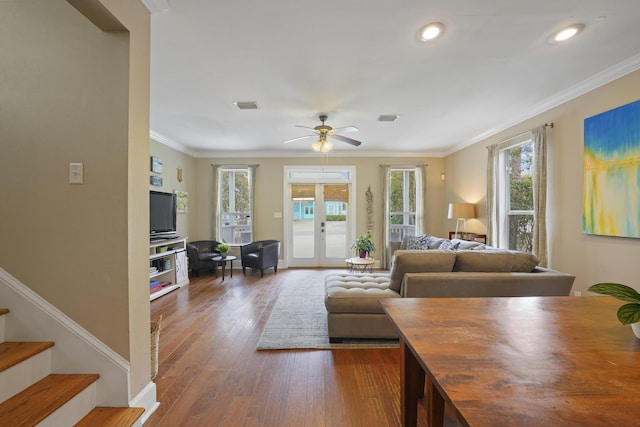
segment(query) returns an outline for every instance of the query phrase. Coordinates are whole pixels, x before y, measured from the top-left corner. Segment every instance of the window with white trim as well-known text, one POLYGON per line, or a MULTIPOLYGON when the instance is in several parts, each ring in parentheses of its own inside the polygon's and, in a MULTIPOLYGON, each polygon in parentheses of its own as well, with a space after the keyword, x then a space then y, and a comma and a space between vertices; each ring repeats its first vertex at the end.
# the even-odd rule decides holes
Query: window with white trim
POLYGON ((534 211, 533 175, 534 160, 533 143, 530 138, 500 150, 500 170, 502 171, 500 179, 501 188, 498 207, 501 220, 499 230, 500 247, 527 252, 533 252, 533 232, 535 220, 534 211))
POLYGON ((251 182, 249 168, 241 167, 221 167, 219 170, 219 184, 218 201, 220 209, 220 223, 219 228, 221 232, 221 241, 232 244, 240 244, 252 241, 251 212, 252 201, 251 198, 251 182))
POLYGON ((416 172, 416 168, 391 168, 389 172, 389 186, 388 193, 389 197, 390 233, 390 241, 399 242, 403 240, 406 235, 416 235, 416 224, 417 208, 416 201, 417 197, 416 172))

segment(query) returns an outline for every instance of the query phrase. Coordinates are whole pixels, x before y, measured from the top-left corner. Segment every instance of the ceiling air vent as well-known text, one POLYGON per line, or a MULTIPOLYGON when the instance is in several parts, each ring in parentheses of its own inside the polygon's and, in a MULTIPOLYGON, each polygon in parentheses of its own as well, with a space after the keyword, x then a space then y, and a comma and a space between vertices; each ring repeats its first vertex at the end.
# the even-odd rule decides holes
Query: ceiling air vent
POLYGON ((238 109, 243 110, 258 109, 257 102, 253 101, 251 102, 242 102, 236 101, 238 102, 234 102, 234 104, 238 109))
POLYGON ((380 115, 378 119, 378 121, 383 122, 394 122, 399 119, 399 115, 380 115))

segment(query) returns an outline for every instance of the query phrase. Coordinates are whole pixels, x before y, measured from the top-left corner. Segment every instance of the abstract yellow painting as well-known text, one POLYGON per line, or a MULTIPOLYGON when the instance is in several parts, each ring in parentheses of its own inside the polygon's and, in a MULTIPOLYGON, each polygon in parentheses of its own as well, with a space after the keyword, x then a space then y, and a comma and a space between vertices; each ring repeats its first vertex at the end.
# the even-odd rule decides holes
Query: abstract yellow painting
POLYGON ((583 231, 587 234, 640 238, 640 100, 588 118, 584 120, 584 153, 583 200, 583 231))

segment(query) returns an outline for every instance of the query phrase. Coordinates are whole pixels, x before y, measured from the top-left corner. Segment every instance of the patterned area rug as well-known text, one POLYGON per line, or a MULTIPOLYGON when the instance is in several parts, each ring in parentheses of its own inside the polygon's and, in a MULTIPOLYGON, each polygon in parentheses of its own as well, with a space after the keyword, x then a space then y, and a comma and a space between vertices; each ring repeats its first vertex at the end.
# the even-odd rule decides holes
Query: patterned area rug
POLYGON ((339 343, 330 343, 327 330, 327 315, 324 303, 324 280, 311 283, 289 283, 285 284, 269 318, 257 347, 257 350, 296 349, 334 349, 399 348, 398 340, 365 340, 361 339, 339 343))

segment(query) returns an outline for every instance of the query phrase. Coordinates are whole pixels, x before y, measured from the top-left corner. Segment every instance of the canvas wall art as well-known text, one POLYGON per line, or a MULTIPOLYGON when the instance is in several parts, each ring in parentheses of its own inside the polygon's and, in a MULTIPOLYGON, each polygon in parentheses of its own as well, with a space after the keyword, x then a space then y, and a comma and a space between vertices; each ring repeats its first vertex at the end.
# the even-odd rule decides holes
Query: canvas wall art
POLYGON ((583 205, 583 231, 587 234, 640 238, 640 100, 594 116, 584 120, 584 150, 583 205))

